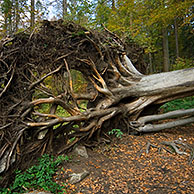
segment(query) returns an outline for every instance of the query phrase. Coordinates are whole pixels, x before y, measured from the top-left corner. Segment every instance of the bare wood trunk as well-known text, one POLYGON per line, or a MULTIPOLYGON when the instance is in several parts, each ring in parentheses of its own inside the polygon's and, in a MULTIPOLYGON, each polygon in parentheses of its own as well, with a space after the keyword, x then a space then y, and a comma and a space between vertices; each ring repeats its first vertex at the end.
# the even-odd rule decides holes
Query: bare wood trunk
POLYGON ((135 83, 128 87, 126 87, 116 88, 112 90, 113 93, 120 96, 117 98, 125 98, 130 96, 143 97, 147 96, 149 97, 154 96, 158 97, 155 103, 162 103, 169 100, 179 98, 184 94, 185 96, 190 95, 192 91, 193 93, 194 76, 193 78, 194 72, 194 68, 190 69, 179 70, 171 72, 167 72, 156 74, 144 76, 143 75, 139 81, 140 82, 135 83))

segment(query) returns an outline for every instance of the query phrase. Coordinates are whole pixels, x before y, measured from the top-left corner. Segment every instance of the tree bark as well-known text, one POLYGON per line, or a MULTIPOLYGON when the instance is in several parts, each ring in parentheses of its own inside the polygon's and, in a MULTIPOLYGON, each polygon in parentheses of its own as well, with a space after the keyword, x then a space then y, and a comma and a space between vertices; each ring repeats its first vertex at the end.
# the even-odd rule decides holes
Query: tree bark
POLYGON ((166 27, 163 27, 162 31, 163 43, 163 65, 164 63, 163 70, 164 72, 168 72, 169 70, 170 63, 169 60, 169 54, 168 39, 168 32, 166 27))
POLYGON ((17 33, 18 29, 20 18, 19 3, 19 0, 15 0, 15 30, 17 33))
POLYGON ((30 27, 33 28, 35 24, 35 0, 31 0, 31 14, 30 12, 31 16, 30 23, 30 27))
POLYGON ((178 29, 177 18, 175 18, 174 21, 174 26, 175 34, 175 38, 176 52, 176 56, 178 59, 179 55, 179 49, 178 36, 178 29))
POLYGON ((112 10, 115 10, 116 9, 115 4, 115 0, 111 0, 111 4, 112 10))
POLYGON ((149 66, 147 70, 147 75, 148 73, 152 74, 154 71, 153 70, 153 66, 152 53, 149 52, 148 54, 149 60, 149 66))
POLYGON ((63 17, 65 20, 65 16, 67 15, 67 0, 63 0, 63 17))

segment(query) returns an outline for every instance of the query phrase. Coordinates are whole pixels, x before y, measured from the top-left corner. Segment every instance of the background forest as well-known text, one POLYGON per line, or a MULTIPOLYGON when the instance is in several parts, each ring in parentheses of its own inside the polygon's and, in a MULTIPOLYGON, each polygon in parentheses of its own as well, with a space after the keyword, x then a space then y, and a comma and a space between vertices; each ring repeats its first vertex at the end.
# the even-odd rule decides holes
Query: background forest
POLYGON ((118 34, 123 39, 138 43, 144 50, 145 61, 147 65, 147 74, 149 73, 173 70, 192 67, 194 64, 194 4, 194 0, 137 0, 139 1, 126 0, 58 0, 54 1, 50 0, 0 0, 0 38, 4 37, 25 29, 31 26, 31 30, 35 29, 43 19, 56 20, 61 18, 76 22, 87 27, 96 28, 101 29, 105 25, 110 30, 118 34))

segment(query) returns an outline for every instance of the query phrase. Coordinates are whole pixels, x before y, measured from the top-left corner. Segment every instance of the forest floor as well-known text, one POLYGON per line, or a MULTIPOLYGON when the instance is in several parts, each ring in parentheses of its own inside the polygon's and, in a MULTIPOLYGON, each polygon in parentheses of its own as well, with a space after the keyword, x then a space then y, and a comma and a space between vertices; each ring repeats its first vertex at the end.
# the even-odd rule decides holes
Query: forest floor
POLYGON ((70 162, 65 163, 58 171, 56 176, 54 178, 59 183, 67 183, 67 193, 71 194, 73 193, 88 194, 90 193, 99 194, 103 193, 108 194, 137 193, 160 194, 168 193, 172 194, 174 193, 179 194, 190 194, 194 193, 194 161, 189 164, 189 160, 190 154, 189 150, 183 150, 189 154, 178 155, 170 147, 162 144, 162 142, 167 141, 181 140, 192 148, 194 148, 194 124, 188 126, 165 130, 163 132, 146 134, 139 136, 124 134, 121 139, 114 137, 110 144, 103 144, 95 148, 87 150, 89 156, 87 159, 82 157, 70 154, 72 158, 70 162), (68 183, 68 174, 82 172, 85 170, 89 171, 90 173, 84 180, 74 185, 68 183), (157 147, 150 146, 149 152, 146 154, 146 148, 149 142, 157 147))

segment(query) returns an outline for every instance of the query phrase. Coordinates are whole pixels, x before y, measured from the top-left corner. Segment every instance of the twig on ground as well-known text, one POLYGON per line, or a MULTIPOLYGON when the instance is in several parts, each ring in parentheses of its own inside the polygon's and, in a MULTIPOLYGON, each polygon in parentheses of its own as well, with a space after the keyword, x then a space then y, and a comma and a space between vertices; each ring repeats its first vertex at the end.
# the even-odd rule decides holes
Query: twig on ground
POLYGON ((157 146, 152 144, 149 142, 148 141, 146 148, 146 154, 150 153, 149 152, 150 146, 155 147, 153 148, 157 148, 157 146))
POLYGON ((161 143, 168 146, 171 146, 177 154, 184 155, 182 154, 189 155, 185 152, 180 151, 178 147, 177 146, 174 141, 170 142, 165 141, 161 143))
POLYGON ((191 165, 194 159, 194 148, 193 148, 190 154, 189 161, 189 165, 191 165))

